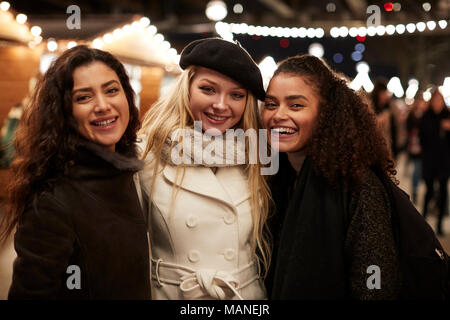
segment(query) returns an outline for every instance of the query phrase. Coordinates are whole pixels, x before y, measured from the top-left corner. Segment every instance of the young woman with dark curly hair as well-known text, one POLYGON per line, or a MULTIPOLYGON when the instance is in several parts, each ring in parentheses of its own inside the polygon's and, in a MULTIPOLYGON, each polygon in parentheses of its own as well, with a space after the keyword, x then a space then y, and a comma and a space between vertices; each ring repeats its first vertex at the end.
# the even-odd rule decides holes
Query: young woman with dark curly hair
POLYGON ((262 115, 264 126, 276 133, 279 142, 271 142, 280 152, 280 171, 269 180, 276 209, 270 223, 274 240, 274 251, 270 274, 266 283, 272 299, 396 299, 400 287, 399 264, 391 226, 390 207, 387 193, 372 168, 378 168, 393 179, 396 174, 390 152, 376 124, 375 116, 358 94, 348 87, 346 81, 342 79, 321 60, 308 54, 289 58, 281 62, 269 85, 262 115))
POLYGON ((123 65, 109 53, 84 46, 78 46, 64 52, 51 66, 38 83, 31 101, 24 111, 16 136, 16 158, 12 165, 13 178, 9 190, 9 211, 2 223, 2 240, 17 228, 14 241, 17 258, 14 263, 12 284, 9 291, 8 299, 146 299, 150 297, 148 240, 143 215, 132 176, 142 167, 136 156, 136 132, 139 128, 138 111, 134 103, 134 94, 123 65))

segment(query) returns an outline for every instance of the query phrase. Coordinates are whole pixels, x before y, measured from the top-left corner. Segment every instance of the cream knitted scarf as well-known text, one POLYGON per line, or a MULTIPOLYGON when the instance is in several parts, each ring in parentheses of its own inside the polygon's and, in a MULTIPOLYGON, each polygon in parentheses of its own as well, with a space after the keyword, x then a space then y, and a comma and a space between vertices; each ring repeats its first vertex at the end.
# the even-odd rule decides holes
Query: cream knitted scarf
POLYGON ((163 148, 161 159, 163 163, 167 163, 171 165, 177 165, 215 167, 223 167, 247 164, 245 149, 245 135, 239 131, 231 130, 225 133, 218 135, 210 135, 199 130, 190 128, 175 130, 167 140, 163 148))

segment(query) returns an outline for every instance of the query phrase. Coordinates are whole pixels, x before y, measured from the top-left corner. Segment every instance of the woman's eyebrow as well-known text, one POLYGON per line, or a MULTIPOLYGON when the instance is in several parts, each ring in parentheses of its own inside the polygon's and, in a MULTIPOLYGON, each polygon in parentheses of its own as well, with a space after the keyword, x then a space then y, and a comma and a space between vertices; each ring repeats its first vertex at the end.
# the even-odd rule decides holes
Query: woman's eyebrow
POLYGON ((213 81, 206 78, 202 78, 198 81, 205 81, 211 83, 209 84, 217 85, 217 83, 213 81))
POLYGON ((89 87, 85 87, 87 88, 83 88, 77 89, 72 91, 72 94, 74 94, 78 92, 89 92, 93 90, 89 87))
POLYGON ((114 80, 111 80, 101 85, 102 88, 104 88, 115 82, 115 83, 119 84, 119 83, 118 81, 113 79, 114 80))
POLYGON ((277 98, 271 95, 266 94, 266 99, 278 100, 277 99, 277 98))
POLYGON ((286 97, 285 96, 285 100, 290 100, 303 99, 307 101, 309 101, 305 96, 301 95, 291 95, 286 97))
MULTIPOLYGON (((213 81, 206 78, 202 78, 198 81, 206 81, 213 85, 218 85, 217 83, 213 81)), ((232 89, 238 89, 247 90, 243 87, 239 86, 234 88, 232 89)))
MULTIPOLYGON (((90 87, 87 87, 78 89, 72 91, 72 94, 74 94, 78 92, 88 92, 92 91, 92 88, 90 87)), ((115 83, 119 83, 118 82, 117 80, 111 80, 101 85, 102 88, 104 88, 115 82, 115 83)))

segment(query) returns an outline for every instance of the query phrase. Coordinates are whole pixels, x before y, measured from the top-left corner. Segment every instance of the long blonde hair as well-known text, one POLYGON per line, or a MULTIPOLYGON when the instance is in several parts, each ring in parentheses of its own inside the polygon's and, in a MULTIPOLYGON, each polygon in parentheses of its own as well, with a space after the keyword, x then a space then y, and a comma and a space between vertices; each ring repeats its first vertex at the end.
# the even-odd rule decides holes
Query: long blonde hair
MULTIPOLYGON (((160 98, 146 113, 139 136, 144 135, 147 142, 143 156, 144 160, 150 151, 155 155, 161 155, 167 139, 175 129, 193 128, 194 118, 190 108, 190 96, 189 92, 191 81, 195 74, 196 70, 195 66, 190 66, 180 75, 168 93, 160 98)), ((247 164, 245 171, 248 177, 250 192, 251 211, 253 222, 253 227, 251 239, 251 245, 252 251, 263 266, 263 277, 267 275, 271 254, 271 237, 266 224, 269 210, 270 192, 265 177, 260 174, 261 165, 258 158, 258 164, 247 164)), ((257 129, 261 128, 257 107, 256 98, 248 91, 245 109, 242 118, 237 126, 245 131, 250 128, 257 129)), ((155 157, 153 164, 153 178, 157 175, 161 165, 166 166, 159 157, 155 157)), ((246 136, 246 158, 249 159, 249 138, 246 136)), ((150 199, 150 203, 154 187, 155 179, 152 179, 150 199)), ((179 169, 183 168, 183 177, 186 165, 180 165, 177 169, 177 178, 179 169)), ((176 191, 172 195, 172 206, 176 196, 176 191)))

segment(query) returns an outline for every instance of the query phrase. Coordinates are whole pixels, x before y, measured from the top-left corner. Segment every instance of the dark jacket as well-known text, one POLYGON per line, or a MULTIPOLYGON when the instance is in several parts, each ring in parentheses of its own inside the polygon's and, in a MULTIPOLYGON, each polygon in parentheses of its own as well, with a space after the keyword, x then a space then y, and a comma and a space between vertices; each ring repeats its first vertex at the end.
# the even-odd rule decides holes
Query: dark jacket
POLYGON ((396 298, 400 285, 399 264, 392 232, 388 196, 374 173, 368 174, 367 180, 358 188, 341 185, 336 188, 331 187, 327 181, 312 169, 311 159, 306 157, 294 188, 295 172, 290 166, 285 156, 280 154, 280 170, 270 183, 277 210, 270 223, 275 244, 273 259, 266 283, 271 299, 389 299, 396 298), (373 264, 381 269, 381 289, 369 289, 366 282, 371 275, 367 270, 373 264))
POLYGON ((150 299, 149 270, 149 250, 145 223, 133 179, 133 175, 140 167, 140 162, 105 150, 95 145, 89 144, 79 148, 79 153, 74 164, 65 175, 57 177, 53 187, 43 193, 27 207, 19 222, 14 241, 14 246, 18 256, 14 263, 12 284, 9 293, 8 299, 150 299), (75 277, 77 272, 69 268, 72 264, 79 267, 81 278, 81 289, 68 289, 76 283, 75 277))
POLYGON ((422 116, 418 116, 414 110, 409 113, 406 121, 407 137, 407 147, 408 157, 412 159, 421 159, 421 148, 419 136, 419 132, 420 124, 422 116))
POLYGON ((424 179, 437 179, 442 180, 447 179, 450 175, 450 131, 444 131, 441 127, 441 121, 445 119, 450 119, 450 111, 445 107, 439 114, 436 114, 430 107, 425 113, 422 119, 419 132, 420 142, 422 146, 422 173, 424 179))

